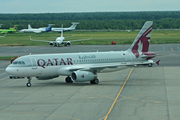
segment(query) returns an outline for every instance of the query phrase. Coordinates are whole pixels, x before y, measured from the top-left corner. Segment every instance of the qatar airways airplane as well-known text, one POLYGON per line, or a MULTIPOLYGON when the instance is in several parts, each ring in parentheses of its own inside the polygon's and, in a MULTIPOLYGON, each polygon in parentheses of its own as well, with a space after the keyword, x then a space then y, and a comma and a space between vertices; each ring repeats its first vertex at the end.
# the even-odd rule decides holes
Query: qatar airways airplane
MULTIPOLYGON (((28 79, 27 87, 31 87, 31 77, 35 77, 39 80, 45 80, 55 78, 61 76, 59 75, 66 76, 67 76, 65 80, 68 83, 77 82, 81 82, 90 81, 91 84, 98 84, 99 82, 98 78, 97 77, 97 73, 102 72, 109 72, 119 70, 121 70, 129 66, 140 65, 147 65, 150 67, 155 63, 154 61, 149 59, 156 57, 156 54, 152 52, 148 52, 150 39, 152 28, 153 21, 147 21, 144 25, 136 38, 133 43, 128 50, 124 51, 104 52, 88 52, 80 53, 50 54, 46 54, 28 55, 17 58, 15 61, 6 68, 6 72, 11 75, 22 77, 27 77, 28 79)), ((159 61, 155 62, 159 65, 159 61)))

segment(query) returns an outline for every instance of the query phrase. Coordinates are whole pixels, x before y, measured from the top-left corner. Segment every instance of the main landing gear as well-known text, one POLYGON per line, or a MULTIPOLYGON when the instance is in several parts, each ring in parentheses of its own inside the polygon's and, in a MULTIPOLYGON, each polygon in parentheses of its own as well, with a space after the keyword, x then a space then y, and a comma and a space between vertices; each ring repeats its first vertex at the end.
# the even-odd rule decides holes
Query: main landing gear
POLYGON ((31 80, 32 78, 31 77, 27 77, 28 81, 29 82, 25 85, 28 87, 31 87, 31 80))
POLYGON ((98 84, 99 82, 99 80, 97 79, 95 79, 89 82, 92 84, 98 84))
POLYGON ((70 76, 69 76, 65 78, 66 83, 73 83, 73 82, 70 76))
MULTIPOLYGON (((65 78, 66 83, 73 83, 73 81, 70 76, 69 76, 65 78)), ((98 84, 99 82, 99 81, 96 77, 96 79, 90 81, 91 84, 98 84)))

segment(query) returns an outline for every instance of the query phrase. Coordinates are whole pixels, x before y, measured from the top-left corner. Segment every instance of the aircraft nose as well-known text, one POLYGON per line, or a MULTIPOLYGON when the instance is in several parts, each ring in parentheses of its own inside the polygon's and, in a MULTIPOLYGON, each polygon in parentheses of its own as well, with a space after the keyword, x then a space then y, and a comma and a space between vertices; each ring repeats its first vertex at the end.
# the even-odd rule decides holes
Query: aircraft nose
POLYGON ((11 74, 13 74, 13 70, 9 67, 8 67, 5 69, 6 73, 11 74))

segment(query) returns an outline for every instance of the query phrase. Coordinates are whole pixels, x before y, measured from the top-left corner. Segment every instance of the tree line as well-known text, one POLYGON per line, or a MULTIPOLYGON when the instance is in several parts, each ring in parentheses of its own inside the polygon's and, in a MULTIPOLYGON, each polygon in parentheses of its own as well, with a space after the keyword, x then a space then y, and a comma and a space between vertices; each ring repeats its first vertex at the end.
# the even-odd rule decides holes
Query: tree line
POLYGON ((117 29, 121 30, 132 29, 140 29, 144 23, 144 22, 149 20, 154 21, 153 28, 154 29, 180 29, 180 11, 153 11, 155 12, 149 11, 151 12, 106 12, 74 13, 50 13, 30 14, 0 14, 0 24, 4 25, 0 27, 6 29, 14 26, 15 25, 19 25, 18 27, 19 31, 21 29, 26 29, 28 24, 30 24, 33 28, 46 27, 50 24, 55 24, 54 28, 55 27, 61 27, 61 23, 65 27, 69 27, 71 24, 71 22, 80 22, 76 29, 80 30, 101 29, 117 29))

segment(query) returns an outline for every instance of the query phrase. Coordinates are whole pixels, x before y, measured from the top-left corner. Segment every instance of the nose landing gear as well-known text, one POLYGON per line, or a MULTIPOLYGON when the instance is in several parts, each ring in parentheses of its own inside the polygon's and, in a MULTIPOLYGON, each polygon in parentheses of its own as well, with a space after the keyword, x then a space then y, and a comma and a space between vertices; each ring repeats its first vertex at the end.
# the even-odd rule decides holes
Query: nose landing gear
POLYGON ((31 80, 32 78, 31 77, 27 77, 28 81, 29 82, 25 85, 28 87, 31 87, 31 80))

